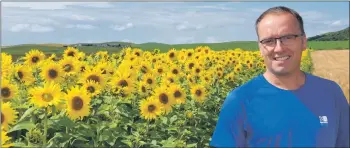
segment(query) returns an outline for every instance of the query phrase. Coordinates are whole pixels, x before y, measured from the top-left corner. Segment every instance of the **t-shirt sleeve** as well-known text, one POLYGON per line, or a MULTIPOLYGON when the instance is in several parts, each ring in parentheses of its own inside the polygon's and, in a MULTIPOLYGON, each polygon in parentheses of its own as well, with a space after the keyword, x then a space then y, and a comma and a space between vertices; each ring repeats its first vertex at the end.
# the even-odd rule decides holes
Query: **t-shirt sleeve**
POLYGON ((339 85, 335 83, 336 98, 337 106, 338 107, 340 112, 339 120, 338 135, 337 133, 336 147, 349 147, 349 109, 349 105, 345 96, 342 90, 339 85))
POLYGON ((245 147, 245 139, 246 141, 245 134, 244 126, 245 122, 245 114, 244 107, 243 103, 242 98, 238 98, 235 92, 236 91, 231 91, 225 100, 220 111, 220 113, 218 119, 210 144, 211 147, 245 147))

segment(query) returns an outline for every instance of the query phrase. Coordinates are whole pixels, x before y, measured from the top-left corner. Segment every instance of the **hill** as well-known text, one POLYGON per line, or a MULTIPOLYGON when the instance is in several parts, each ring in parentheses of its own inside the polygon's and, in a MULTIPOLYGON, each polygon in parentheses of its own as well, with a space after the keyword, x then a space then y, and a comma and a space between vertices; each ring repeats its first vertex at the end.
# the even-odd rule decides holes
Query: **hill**
POLYGON ((308 38, 308 41, 344 41, 349 40, 349 28, 350 27, 346 28, 345 29, 333 32, 330 32, 318 35, 308 38))

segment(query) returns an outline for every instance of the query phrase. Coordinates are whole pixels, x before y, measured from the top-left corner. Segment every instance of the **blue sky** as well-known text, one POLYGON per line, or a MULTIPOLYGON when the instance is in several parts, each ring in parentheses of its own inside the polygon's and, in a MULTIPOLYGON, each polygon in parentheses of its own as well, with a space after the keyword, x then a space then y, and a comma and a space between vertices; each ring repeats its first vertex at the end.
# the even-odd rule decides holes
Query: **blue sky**
POLYGON ((300 13, 303 18, 307 36, 312 36, 326 32, 340 30, 349 26, 349 2, 234 2, 114 2, 110 3, 104 2, 52 2, 36 3, 32 2, 28 3, 20 2, 14 3, 6 2, 2 2, 2 12, 1 16, 2 26, 1 30, 2 36, 2 46, 33 43, 61 43, 66 44, 84 42, 95 42, 124 41, 137 43, 156 42, 172 44, 191 43, 206 43, 232 41, 253 40, 257 39, 255 32, 254 24, 257 17, 265 10, 271 7, 281 5, 289 7, 300 13))

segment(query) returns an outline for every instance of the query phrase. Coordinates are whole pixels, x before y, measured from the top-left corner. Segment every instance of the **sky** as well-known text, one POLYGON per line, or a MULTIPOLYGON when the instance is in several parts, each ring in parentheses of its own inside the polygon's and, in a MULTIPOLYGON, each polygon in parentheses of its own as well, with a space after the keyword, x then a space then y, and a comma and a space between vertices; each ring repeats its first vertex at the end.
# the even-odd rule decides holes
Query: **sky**
POLYGON ((1 42, 2 46, 22 44, 61 43, 61 44, 84 43, 120 41, 138 43, 155 42, 171 44, 196 43, 208 43, 234 41, 244 41, 248 40, 253 41, 257 40, 254 26, 255 21, 262 12, 273 6, 286 6, 295 10, 303 17, 305 32, 308 37, 327 32, 335 31, 343 29, 349 26, 349 2, 108 2, 13 2, 1 2, 1 42))

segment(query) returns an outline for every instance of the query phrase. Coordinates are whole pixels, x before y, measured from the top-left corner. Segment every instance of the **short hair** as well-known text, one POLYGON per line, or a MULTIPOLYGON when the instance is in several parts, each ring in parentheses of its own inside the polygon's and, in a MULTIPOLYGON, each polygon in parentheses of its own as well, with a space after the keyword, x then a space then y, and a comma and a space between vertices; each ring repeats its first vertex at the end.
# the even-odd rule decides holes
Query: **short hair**
POLYGON ((258 35, 258 25, 260 22, 266 15, 276 13, 288 13, 292 15, 297 19, 299 26, 300 29, 302 34, 305 34, 304 28, 303 21, 302 17, 299 14, 299 13, 292 9, 284 6, 278 6, 270 8, 261 14, 258 18, 255 23, 255 27, 257 35, 258 35))

